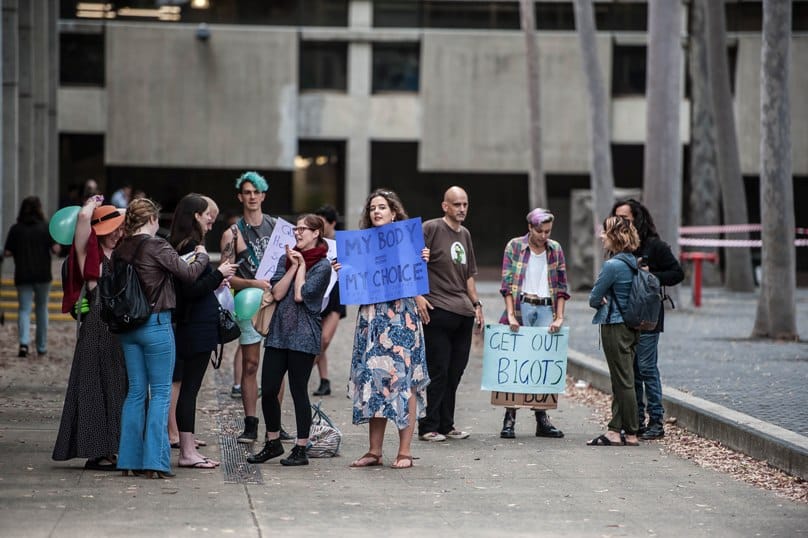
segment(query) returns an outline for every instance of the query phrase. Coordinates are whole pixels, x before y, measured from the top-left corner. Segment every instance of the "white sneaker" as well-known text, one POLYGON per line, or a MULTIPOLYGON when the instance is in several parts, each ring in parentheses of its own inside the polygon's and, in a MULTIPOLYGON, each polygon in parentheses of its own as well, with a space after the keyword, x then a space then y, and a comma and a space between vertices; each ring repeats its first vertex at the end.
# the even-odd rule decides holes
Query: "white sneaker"
POLYGON ((469 437, 470 433, 468 432, 454 429, 446 434, 445 437, 447 437, 453 439, 465 439, 469 437))
POLYGON ((438 442, 442 442, 446 440, 446 436, 436 432, 429 432, 419 436, 419 439, 423 441, 438 442))

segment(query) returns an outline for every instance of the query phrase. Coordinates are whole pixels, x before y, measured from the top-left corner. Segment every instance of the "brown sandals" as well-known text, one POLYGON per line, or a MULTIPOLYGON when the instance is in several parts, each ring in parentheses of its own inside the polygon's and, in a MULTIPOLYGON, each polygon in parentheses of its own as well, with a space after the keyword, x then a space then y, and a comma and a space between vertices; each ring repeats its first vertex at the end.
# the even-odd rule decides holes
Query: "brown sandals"
POLYGON ((391 467, 395 469, 408 469, 413 467, 413 458, 411 455, 407 455, 397 454, 395 461, 391 467), (403 462, 409 462, 405 465, 400 464, 403 462))
POLYGON ((350 464, 350 467, 356 468, 363 467, 382 466, 382 456, 368 452, 350 464), (362 464, 362 460, 371 460, 362 464))

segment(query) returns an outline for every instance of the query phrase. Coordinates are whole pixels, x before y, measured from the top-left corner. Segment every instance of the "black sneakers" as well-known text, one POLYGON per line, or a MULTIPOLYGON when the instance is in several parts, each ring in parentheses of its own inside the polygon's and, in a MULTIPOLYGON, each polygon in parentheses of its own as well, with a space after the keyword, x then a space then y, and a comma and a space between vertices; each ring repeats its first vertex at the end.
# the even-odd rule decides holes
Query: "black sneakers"
POLYGON ((284 453, 284 449, 279 439, 275 439, 270 441, 266 441, 262 450, 256 454, 247 457, 247 462, 252 464, 259 463, 263 463, 284 453))
POLYGON ((664 427, 662 423, 658 422, 652 422, 648 424, 645 430, 640 436, 641 439, 646 440, 653 440, 660 439, 664 437, 664 427))
POLYGON ((306 452, 306 446, 298 445, 296 444, 292 449, 289 456, 287 458, 280 460, 281 465, 288 466, 293 466, 308 465, 309 461, 306 452))

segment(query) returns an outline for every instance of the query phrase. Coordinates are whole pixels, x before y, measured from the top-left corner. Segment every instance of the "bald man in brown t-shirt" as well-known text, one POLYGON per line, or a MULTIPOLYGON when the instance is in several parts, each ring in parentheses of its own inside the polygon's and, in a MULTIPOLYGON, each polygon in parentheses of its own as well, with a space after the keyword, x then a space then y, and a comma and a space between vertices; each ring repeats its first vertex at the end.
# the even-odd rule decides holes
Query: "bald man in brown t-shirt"
POLYGON ((425 244, 430 250, 430 259, 427 265, 430 287, 429 294, 415 298, 424 328, 426 354, 430 383, 427 388, 427 415, 419 421, 419 439, 426 441, 445 441, 447 437, 455 439, 466 439, 470 434, 455 428, 454 417, 456 391, 468 361, 473 330, 479 332, 484 322, 481 302, 478 298, 474 277, 478 273, 470 232, 462 225, 468 212, 468 195, 461 187, 453 186, 446 191, 442 204, 443 217, 427 221, 423 225, 425 244))

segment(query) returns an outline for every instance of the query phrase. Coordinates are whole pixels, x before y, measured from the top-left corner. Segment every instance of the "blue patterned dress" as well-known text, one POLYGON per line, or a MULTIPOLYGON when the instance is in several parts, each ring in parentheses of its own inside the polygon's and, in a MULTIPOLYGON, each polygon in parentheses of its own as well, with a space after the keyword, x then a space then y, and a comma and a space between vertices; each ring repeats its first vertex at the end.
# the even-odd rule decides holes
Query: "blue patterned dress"
POLYGON ((425 417, 426 401, 426 388, 429 383, 424 346, 423 328, 413 297, 361 306, 358 313, 349 384, 349 396, 353 401, 353 424, 367 423, 371 418, 384 418, 395 421, 398 430, 409 426, 408 399, 414 395, 417 402, 417 419, 425 417))

